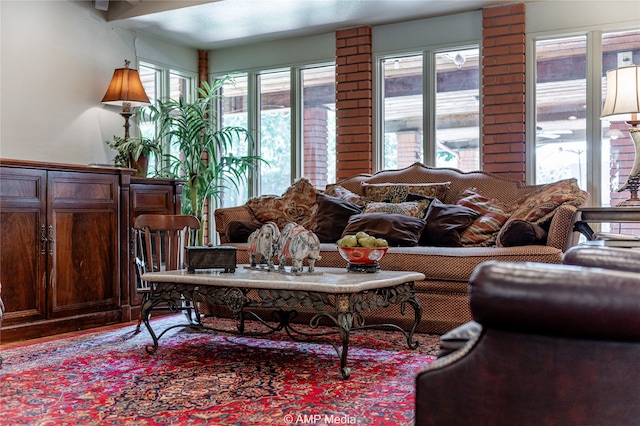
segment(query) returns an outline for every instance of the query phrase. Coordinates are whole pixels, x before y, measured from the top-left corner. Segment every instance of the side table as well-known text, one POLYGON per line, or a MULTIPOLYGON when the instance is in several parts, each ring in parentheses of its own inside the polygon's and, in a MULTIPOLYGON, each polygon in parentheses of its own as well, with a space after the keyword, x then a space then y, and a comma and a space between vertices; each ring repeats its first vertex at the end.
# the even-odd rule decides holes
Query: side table
POLYGON ((577 219, 573 230, 579 232, 589 240, 593 240, 594 232, 588 223, 640 223, 640 208, 632 207, 582 207, 577 210, 577 219))

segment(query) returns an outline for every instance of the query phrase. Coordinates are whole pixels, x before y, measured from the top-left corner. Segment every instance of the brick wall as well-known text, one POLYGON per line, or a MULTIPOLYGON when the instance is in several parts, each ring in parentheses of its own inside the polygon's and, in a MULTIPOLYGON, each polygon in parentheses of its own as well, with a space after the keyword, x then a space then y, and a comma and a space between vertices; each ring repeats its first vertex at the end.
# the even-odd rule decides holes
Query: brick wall
POLYGON ((372 87, 372 68, 371 27, 359 27, 336 32, 336 178, 338 180, 352 176, 359 173, 370 173, 373 167, 372 159, 373 135, 372 118, 373 114, 372 87))
POLYGON ((521 3, 483 9, 483 40, 482 85, 483 89, 482 100, 482 169, 508 178, 526 181, 525 161, 525 47, 526 43, 525 26, 525 5, 521 3))
MULTIPOLYGON (((198 86, 204 81, 208 81, 209 77, 208 64, 208 51, 204 50, 198 50, 198 86)), ((201 223, 201 229, 203 233, 203 241, 206 246, 210 242, 209 239, 210 232, 208 220, 209 212, 209 203, 206 199, 203 208, 203 223, 201 223)))
POLYGON ((328 119, 327 114, 327 110, 323 108, 310 108, 304 107, 304 153, 303 157, 304 165, 304 176, 308 178, 316 187, 321 188, 332 182, 328 182, 327 157, 328 159, 327 144, 327 123, 328 119))

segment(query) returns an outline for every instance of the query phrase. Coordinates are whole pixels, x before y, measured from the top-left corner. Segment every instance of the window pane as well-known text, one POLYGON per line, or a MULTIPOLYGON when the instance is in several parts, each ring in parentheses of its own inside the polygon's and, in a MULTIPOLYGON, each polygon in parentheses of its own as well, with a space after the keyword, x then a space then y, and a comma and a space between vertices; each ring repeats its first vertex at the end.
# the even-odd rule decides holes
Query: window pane
MULTIPOLYGON (((140 65, 138 71, 145 91, 152 105, 155 105, 158 97, 158 86, 160 79, 160 71, 154 68, 142 65, 140 65)), ((139 114, 138 121, 138 125, 140 132, 140 136, 151 139, 155 138, 156 131, 155 124, 149 120, 145 120, 143 116, 139 114)), ((148 174, 152 176, 159 172, 155 156, 150 156, 149 161, 148 174)))
POLYGON ((291 141, 290 86, 290 71, 284 71, 258 75, 260 95, 260 156, 269 163, 261 166, 260 194, 272 194, 281 195, 291 183, 291 141))
POLYGON ((422 134, 423 128, 423 55, 397 57, 385 59, 382 63, 383 81, 383 126, 384 142, 383 169, 394 169, 409 166, 417 161, 423 162, 422 134))
POLYGON ((463 50, 454 50, 436 54, 436 151, 436 167, 451 167, 466 171, 480 170, 479 154, 479 48, 463 50))
MULTIPOLYGON (((629 198, 629 191, 620 192, 616 191, 626 182, 634 162, 635 149, 628 131, 629 126, 624 121, 616 120, 610 121, 605 118, 602 122, 602 146, 601 165, 602 169, 601 202, 602 206, 614 206, 618 203, 629 198)), ((603 66, 602 83, 602 99, 605 100, 606 90, 606 71, 624 66, 640 63, 640 31, 604 34, 602 40, 602 62, 603 66)))
POLYGON ((536 44, 536 183, 541 184, 569 178, 576 178, 581 189, 587 189, 586 171, 586 36, 539 41, 536 44))
MULTIPOLYGON (((172 99, 177 100, 181 97, 187 101, 191 101, 191 79, 178 74, 174 72, 169 72, 169 97, 172 99)), ((180 154, 177 144, 169 146, 169 150, 172 155, 177 156, 180 154)))
POLYGON ((336 151, 335 128, 335 66, 328 66, 302 70, 303 98, 303 176, 307 177, 313 185, 319 188, 323 188, 328 184, 336 181, 336 151))
MULTIPOLYGON (((247 103, 248 95, 248 81, 246 73, 234 76, 233 81, 223 87, 222 92, 223 98, 221 104, 221 126, 226 127, 230 126, 235 127, 242 127, 248 130, 248 107, 247 103)), ((245 203, 248 199, 248 190, 246 181, 242 181, 238 189, 234 187, 225 188, 220 201, 222 207, 229 206, 236 206, 245 203)), ((237 156, 242 156, 249 155, 249 147, 247 141, 244 139, 233 141, 233 148, 231 153, 237 156)))

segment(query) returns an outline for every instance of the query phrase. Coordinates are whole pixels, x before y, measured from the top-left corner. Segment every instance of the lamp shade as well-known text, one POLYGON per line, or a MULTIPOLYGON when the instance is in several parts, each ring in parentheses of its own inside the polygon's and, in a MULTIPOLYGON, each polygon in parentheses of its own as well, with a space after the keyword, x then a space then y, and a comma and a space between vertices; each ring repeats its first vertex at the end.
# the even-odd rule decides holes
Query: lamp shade
POLYGON ((109 86, 102 100, 103 103, 113 105, 123 105, 127 103, 131 106, 139 106, 151 103, 146 94, 137 70, 129 69, 128 67, 129 61, 125 61, 125 68, 120 68, 115 70, 109 86))
POLYGON ((608 71, 606 75, 606 90, 607 92, 601 117, 609 120, 624 121, 638 120, 633 115, 640 113, 640 66, 627 66, 608 71))

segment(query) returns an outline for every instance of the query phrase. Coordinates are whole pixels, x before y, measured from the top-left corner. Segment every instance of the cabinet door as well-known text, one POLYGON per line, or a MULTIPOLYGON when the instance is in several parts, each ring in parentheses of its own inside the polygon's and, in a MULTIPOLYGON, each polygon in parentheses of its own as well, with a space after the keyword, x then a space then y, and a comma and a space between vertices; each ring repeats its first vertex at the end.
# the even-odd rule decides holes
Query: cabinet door
POLYGON ((49 265, 49 318, 56 318, 117 308, 120 302, 119 288, 118 213, 118 177, 110 174, 52 171, 48 174, 48 222, 52 231, 53 262, 49 265))
POLYGON ((2 296, 6 309, 3 326, 38 320, 46 318, 46 267, 49 254, 49 245, 47 239, 46 214, 46 172, 42 170, 0 167, 0 281, 2 285, 2 296))

